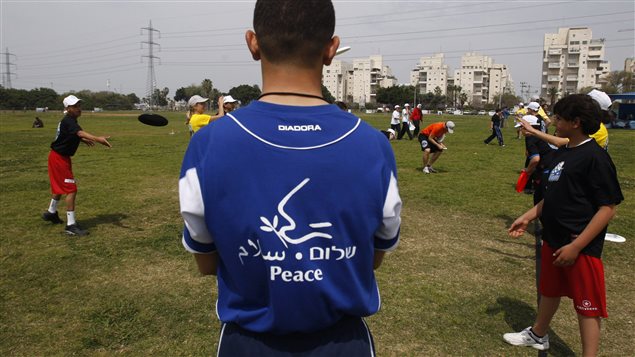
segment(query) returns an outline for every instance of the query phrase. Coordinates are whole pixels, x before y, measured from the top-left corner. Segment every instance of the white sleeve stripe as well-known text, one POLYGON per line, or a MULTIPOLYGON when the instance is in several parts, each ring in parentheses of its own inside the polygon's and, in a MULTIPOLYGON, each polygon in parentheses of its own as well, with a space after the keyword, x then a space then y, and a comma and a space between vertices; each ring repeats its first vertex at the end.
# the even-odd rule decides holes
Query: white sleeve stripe
POLYGON ((391 175, 388 189, 383 209, 383 219, 382 224, 375 234, 375 237, 386 240, 390 240, 395 239, 399 231, 401 220, 400 214, 402 205, 398 190, 397 181, 393 173, 391 171, 391 175))
POLYGON ((205 213, 204 205, 196 168, 191 168, 186 171, 184 176, 179 181, 179 190, 180 210, 186 227, 189 232, 192 239, 200 243, 207 244, 213 243, 213 240, 207 228, 204 217, 205 213))

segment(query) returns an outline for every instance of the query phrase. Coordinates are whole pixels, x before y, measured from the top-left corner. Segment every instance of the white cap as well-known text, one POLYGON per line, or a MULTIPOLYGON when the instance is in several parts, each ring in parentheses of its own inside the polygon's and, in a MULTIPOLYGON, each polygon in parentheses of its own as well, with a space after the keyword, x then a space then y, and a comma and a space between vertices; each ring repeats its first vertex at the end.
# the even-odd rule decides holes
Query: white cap
POLYGON ((224 104, 229 103, 233 103, 238 101, 234 99, 231 95, 226 95, 228 96, 224 96, 223 103, 224 104))
POLYGON ((75 105, 82 100, 73 95, 69 95, 63 99, 63 104, 65 108, 71 106, 75 105))
MULTIPOLYGON (((526 121, 532 126, 539 126, 538 118, 536 116, 532 115, 526 115, 522 117, 522 120, 526 121)), ((515 128, 521 127, 522 125, 521 123, 517 123, 515 126, 515 128)))
POLYGON ((455 125, 453 121, 447 121, 445 124, 446 127, 449 133, 453 133, 454 131, 455 125))
POLYGON ((400 106, 399 105, 395 105, 394 108, 399 108, 400 106))
POLYGON ((396 136, 396 133, 394 129, 390 128, 386 130, 388 131, 386 132, 388 132, 394 136, 395 134, 396 136))
POLYGON ((524 106, 524 103, 520 102, 518 105, 522 107, 524 106))
POLYGON ((205 98, 199 95, 193 95, 188 101, 188 105, 191 107, 199 103, 203 103, 209 100, 209 98, 205 98))
POLYGON ((596 89, 593 89, 592 91, 587 94, 589 96, 596 101, 599 105, 601 109, 601 110, 608 111, 608 110, 612 103, 612 101, 608 95, 604 92, 600 91, 596 89))
POLYGON ((529 109, 537 112, 538 111, 540 110, 540 105, 536 102, 531 102, 527 105, 527 109, 529 109))
POLYGON ((421 108, 422 106, 422 104, 417 104, 417 108, 421 108))
POLYGON ((406 103, 403 105, 409 107, 410 106, 409 103, 406 103))

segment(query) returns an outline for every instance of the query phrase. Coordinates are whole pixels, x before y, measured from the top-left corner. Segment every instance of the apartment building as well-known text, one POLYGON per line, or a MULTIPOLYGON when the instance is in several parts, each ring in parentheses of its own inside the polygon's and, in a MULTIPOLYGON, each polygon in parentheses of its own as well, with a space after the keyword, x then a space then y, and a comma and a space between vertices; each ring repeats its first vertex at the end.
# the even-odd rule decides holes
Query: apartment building
POLYGON ((575 28, 559 28, 557 33, 549 33, 544 35, 543 57, 541 91, 541 97, 548 97, 549 88, 557 88, 560 97, 567 93, 578 93, 582 88, 589 87, 600 88, 606 75, 610 72, 610 63, 605 60, 605 50, 604 39, 593 39, 592 30, 587 27, 579 27, 575 28))
POLYGON ((397 85, 397 80, 393 75, 389 66, 385 65, 381 55, 374 55, 367 58, 354 59, 352 64, 338 60, 334 60, 330 66, 323 67, 323 83, 326 87, 337 100, 352 103, 357 103, 362 105, 366 103, 376 103, 376 92, 378 88, 389 87, 397 85))
POLYGON ((410 84, 417 88, 417 93, 434 93, 435 88, 440 88, 443 95, 446 94, 448 75, 448 66, 444 62, 444 53, 437 53, 432 56, 426 57, 421 57, 419 63, 411 70, 410 77, 410 84))
POLYGON ((633 57, 629 58, 626 58, 625 61, 624 67, 624 71, 628 72, 635 73, 635 58, 633 57))
POLYGON ((507 66, 503 64, 496 64, 491 57, 474 53, 465 53, 461 59, 461 67, 454 71, 454 76, 447 81, 456 86, 460 86, 462 91, 468 95, 468 103, 473 106, 479 107, 484 104, 494 102, 496 96, 502 93, 507 92, 514 93, 513 82, 507 66))

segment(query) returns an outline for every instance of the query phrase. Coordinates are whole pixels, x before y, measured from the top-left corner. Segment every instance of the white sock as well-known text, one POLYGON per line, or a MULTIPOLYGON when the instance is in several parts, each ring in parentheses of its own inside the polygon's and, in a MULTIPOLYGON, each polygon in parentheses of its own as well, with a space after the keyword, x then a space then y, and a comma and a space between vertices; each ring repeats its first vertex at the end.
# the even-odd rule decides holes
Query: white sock
POLYGON ((67 211, 67 224, 68 226, 72 225, 76 223, 75 218, 75 212, 73 211, 67 211))
POLYGON ((59 200, 52 199, 49 206, 48 211, 49 212, 51 213, 55 213, 57 210, 57 206, 59 202, 59 200))

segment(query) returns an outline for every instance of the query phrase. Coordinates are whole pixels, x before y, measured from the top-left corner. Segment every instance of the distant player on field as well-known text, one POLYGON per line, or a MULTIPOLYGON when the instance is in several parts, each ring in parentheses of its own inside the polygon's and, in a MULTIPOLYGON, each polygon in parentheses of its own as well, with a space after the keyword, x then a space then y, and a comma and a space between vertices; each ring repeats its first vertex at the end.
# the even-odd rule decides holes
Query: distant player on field
POLYGON ((446 122, 441 122, 430 124, 426 128, 422 129, 418 136, 418 140, 421 146, 423 153, 422 159, 423 163, 423 172, 428 174, 437 172, 432 166, 447 147, 442 142, 446 133, 453 133, 455 125, 451 120, 446 122))
POLYGON ((52 198, 48 210, 41 215, 44 220, 57 224, 63 223, 58 214, 57 207, 62 195, 66 195, 67 222, 65 232, 70 235, 86 236, 89 232, 83 229, 76 223, 75 212, 75 201, 77 190, 75 179, 72 170, 71 158, 75 153, 81 141, 90 146, 94 146, 96 142, 111 148, 108 137, 93 135, 83 130, 79 125, 77 120, 81 115, 81 101, 72 94, 63 99, 66 114, 58 125, 56 137, 52 144, 48 159, 48 170, 51 186, 52 198))
MULTIPOLYGON (((261 61, 263 92, 260 98, 201 129, 193 136, 184 158, 179 183, 180 207, 185 223, 183 242, 185 249, 193 254, 201 273, 217 275, 218 289, 217 313, 222 324, 217 356, 375 356, 372 338, 363 318, 377 312, 380 305, 379 293, 373 269, 379 267, 385 252, 396 248, 399 236, 401 201, 398 193, 395 161, 391 146, 382 133, 334 105, 330 105, 321 95, 322 67, 330 64, 339 45, 339 37, 334 37, 335 15, 332 1, 258 0, 254 12, 254 31, 246 31, 246 41, 253 58, 261 61)), ((208 309, 210 304, 206 303, 199 308, 208 309)))

